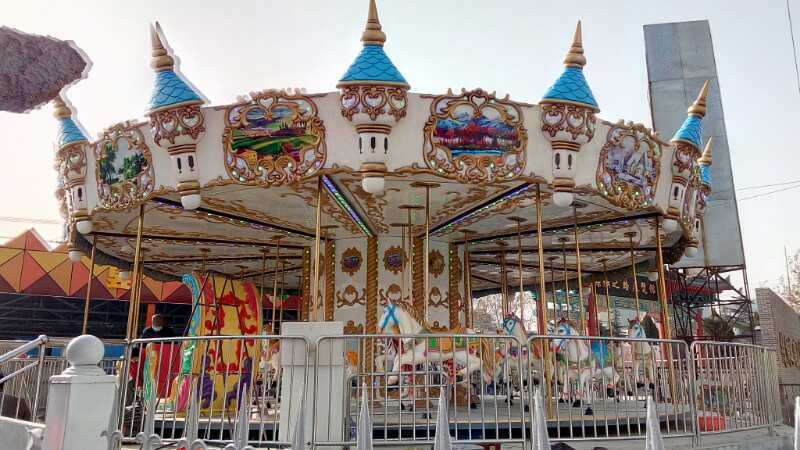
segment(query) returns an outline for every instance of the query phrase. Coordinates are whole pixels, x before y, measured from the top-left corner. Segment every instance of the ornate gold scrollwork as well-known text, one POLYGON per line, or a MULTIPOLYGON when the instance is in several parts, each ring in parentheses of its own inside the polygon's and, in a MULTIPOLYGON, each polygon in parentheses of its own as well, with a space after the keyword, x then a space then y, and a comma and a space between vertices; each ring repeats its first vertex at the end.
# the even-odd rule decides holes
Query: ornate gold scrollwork
POLYGON ((344 291, 340 291, 336 293, 336 307, 338 308, 347 306, 364 305, 366 304, 366 289, 362 289, 361 294, 358 291, 352 284, 345 287, 344 291))
POLYGON ((341 256, 340 265, 342 272, 347 273, 350 277, 360 270, 363 260, 361 253, 356 247, 350 247, 345 250, 341 256))
POLYGON ((387 271, 397 274, 402 271, 404 262, 406 259, 406 254, 400 246, 392 246, 385 250, 383 258, 384 268, 387 271))
POLYGON ((401 287, 396 284, 392 283, 386 290, 382 289, 379 290, 380 305, 385 305, 388 303, 395 303, 402 300, 402 291, 401 287))
POLYGON ((527 132, 523 124, 522 108, 507 97, 498 100, 493 93, 488 93, 479 88, 471 91, 462 90, 461 95, 455 95, 450 91, 445 95, 434 98, 431 104, 431 114, 424 127, 423 153, 427 166, 439 175, 469 182, 480 183, 512 179, 522 174, 526 160, 525 150, 527 141, 527 132))
POLYGON ((109 210, 124 210, 136 205, 147 199, 153 193, 155 178, 151 152, 145 143, 143 135, 139 128, 140 124, 127 122, 115 125, 103 132, 99 141, 93 144, 93 149, 95 157, 95 171, 98 188, 98 199, 102 209, 109 210))
POLYGON ((407 103, 406 89, 402 87, 373 85, 351 85, 343 87, 340 97, 341 111, 343 116, 350 120, 358 113, 365 113, 374 121, 379 116, 388 112, 397 122, 406 115, 407 103))
POLYGON ((429 252, 429 270, 430 274, 437 278, 444 272, 445 261, 443 255, 436 249, 434 249, 429 252))
POLYGON ((661 144, 644 125, 620 122, 612 125, 608 132, 606 142, 601 150, 596 175, 597 190, 613 205, 633 210, 651 207, 654 203, 660 172, 660 164, 662 151, 661 144))
POLYGON ((429 297, 429 307, 447 307, 449 298, 447 294, 443 295, 438 287, 433 286, 431 289, 429 297))
POLYGON ((183 136, 187 136, 195 140, 205 131, 204 122, 204 117, 200 110, 200 105, 186 105, 173 108, 162 109, 150 114, 150 124, 154 141, 159 146, 163 146, 162 141, 166 140, 170 144, 175 144, 176 137, 183 136))
POLYGON ((577 141, 580 136, 587 142, 593 138, 596 127, 596 119, 593 110, 588 107, 575 104, 561 103, 544 103, 540 105, 542 109, 541 120, 542 125, 541 130, 545 133, 549 134, 551 138, 555 138, 559 132, 564 132, 571 136, 572 141, 577 141))
POLYGON ((318 110, 311 98, 297 93, 292 94, 282 91, 268 90, 252 94, 249 102, 229 107, 225 112, 225 130, 223 134, 223 143, 225 151, 225 166, 229 176, 240 183, 260 185, 265 187, 291 183, 313 175, 324 166, 326 158, 325 128, 322 121, 318 116, 318 110))

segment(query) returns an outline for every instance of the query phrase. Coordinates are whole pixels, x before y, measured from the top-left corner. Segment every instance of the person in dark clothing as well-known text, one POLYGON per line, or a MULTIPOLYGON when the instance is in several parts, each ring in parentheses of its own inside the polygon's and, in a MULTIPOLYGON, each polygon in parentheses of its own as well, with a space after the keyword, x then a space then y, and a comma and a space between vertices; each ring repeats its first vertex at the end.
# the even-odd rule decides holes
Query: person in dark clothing
POLYGON ((167 338, 175 336, 175 332, 169 327, 165 325, 163 316, 159 314, 152 315, 151 326, 144 329, 142 333, 141 338, 145 339, 150 338, 167 338))

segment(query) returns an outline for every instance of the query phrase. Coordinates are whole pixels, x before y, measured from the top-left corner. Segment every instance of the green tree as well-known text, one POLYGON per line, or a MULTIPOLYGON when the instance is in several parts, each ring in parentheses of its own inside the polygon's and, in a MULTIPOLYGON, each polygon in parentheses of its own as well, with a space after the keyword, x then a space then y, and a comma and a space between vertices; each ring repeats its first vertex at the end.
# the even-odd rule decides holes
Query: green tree
POLYGON ((710 317, 703 319, 703 329, 706 337, 716 340, 731 340, 735 335, 733 328, 728 321, 721 317, 719 314, 712 310, 712 314, 710 317))

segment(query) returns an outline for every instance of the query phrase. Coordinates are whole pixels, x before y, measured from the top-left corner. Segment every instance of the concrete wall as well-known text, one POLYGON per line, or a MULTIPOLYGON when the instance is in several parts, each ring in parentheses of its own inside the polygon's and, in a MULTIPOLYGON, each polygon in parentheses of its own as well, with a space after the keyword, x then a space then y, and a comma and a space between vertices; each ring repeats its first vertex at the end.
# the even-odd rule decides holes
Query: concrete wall
POLYGON ((761 336, 760 344, 777 352, 779 382, 782 384, 800 384, 800 315, 778 295, 769 288, 756 288, 756 298, 760 318, 761 336))
MULTIPOLYGON (((689 22, 645 25, 644 29, 650 100, 653 127, 666 139, 670 139, 686 117, 686 110, 696 97, 704 81, 709 80, 710 87, 707 102, 708 111, 703 123, 703 145, 713 135, 712 193, 704 220, 706 231, 709 265, 714 266, 744 265, 744 260, 738 212, 736 202, 730 156, 710 28, 708 20, 689 22)), ((705 266, 702 245, 696 257, 688 258, 684 257, 677 266, 686 267, 696 267, 705 266)))

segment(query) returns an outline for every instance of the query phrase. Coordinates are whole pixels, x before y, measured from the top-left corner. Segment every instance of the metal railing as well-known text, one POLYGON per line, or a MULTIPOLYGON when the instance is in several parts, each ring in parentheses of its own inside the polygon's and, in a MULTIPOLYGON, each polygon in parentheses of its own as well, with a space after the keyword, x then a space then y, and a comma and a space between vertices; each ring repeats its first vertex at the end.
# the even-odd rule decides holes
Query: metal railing
POLYGON ((787 425, 794 426, 794 416, 795 398, 800 396, 800 384, 794 383, 781 383, 779 386, 780 408, 783 424, 787 425))
POLYGON ((17 347, 0 354, 0 415, 28 421, 34 421, 39 419, 38 410, 42 382, 44 354, 44 347, 48 341, 48 336, 42 335, 32 341, 18 345, 17 347), (26 358, 26 354, 33 350, 38 350, 38 356, 34 358, 26 358))
POLYGON ((175 443, 185 439, 190 443, 199 439, 210 445, 222 445, 233 442, 237 433, 247 432, 251 445, 280 446, 289 444, 288 428, 302 402, 309 368, 307 339, 300 337, 258 335, 254 336, 222 336, 142 339, 134 340, 127 349, 121 378, 117 421, 124 441, 143 440, 155 434, 163 443, 175 443), (299 367, 300 377, 296 370, 284 371, 286 367, 299 367))
POLYGON ((331 376, 335 371, 320 374, 320 365, 350 355, 342 361, 347 365, 342 388, 342 398, 334 399, 338 389, 319 391, 314 396, 315 423, 313 441, 316 446, 354 446, 356 442, 355 422, 358 416, 362 389, 366 386, 373 427, 373 445, 393 445, 404 444, 429 445, 433 443, 438 415, 437 404, 443 389, 448 400, 450 431, 455 444, 525 443, 525 403, 514 399, 515 392, 519 398, 522 384, 520 360, 505 358, 524 345, 515 338, 507 335, 445 334, 384 336, 366 335, 327 336, 317 339, 314 385, 336 387, 337 380, 330 378, 320 384, 320 377, 331 376), (342 404, 342 411, 333 410, 342 404))
POLYGON ((449 431, 455 444, 523 444, 534 417, 527 407, 536 388, 543 393, 547 426, 553 441, 591 441, 641 439, 646 435, 646 398, 653 397, 662 434, 667 438, 691 437, 696 445, 706 434, 771 427, 781 420, 775 353, 761 347, 742 344, 667 340, 572 336, 531 336, 525 343, 512 336, 459 334, 321 336, 313 343, 304 338, 281 336, 230 336, 135 340, 127 349, 122 377, 118 424, 126 441, 156 436, 166 444, 199 439, 212 446, 226 446, 245 434, 251 446, 289 446, 300 416, 312 429, 306 437, 314 447, 354 447, 361 395, 366 387, 374 446, 431 445, 437 432, 438 400, 444 391, 448 406, 449 431))
POLYGON ((682 341, 672 340, 569 336, 531 336, 528 341, 531 354, 541 355, 530 364, 530 379, 539 384, 547 407, 546 413, 551 437, 557 441, 640 439, 646 435, 646 403, 648 396, 653 398, 663 437, 694 437, 695 431, 691 390, 692 368, 686 343, 682 341))
POLYGON ((699 434, 708 434, 771 427, 781 421, 780 401, 775 352, 759 346, 726 342, 696 341, 690 346, 695 376, 696 410, 699 434))

